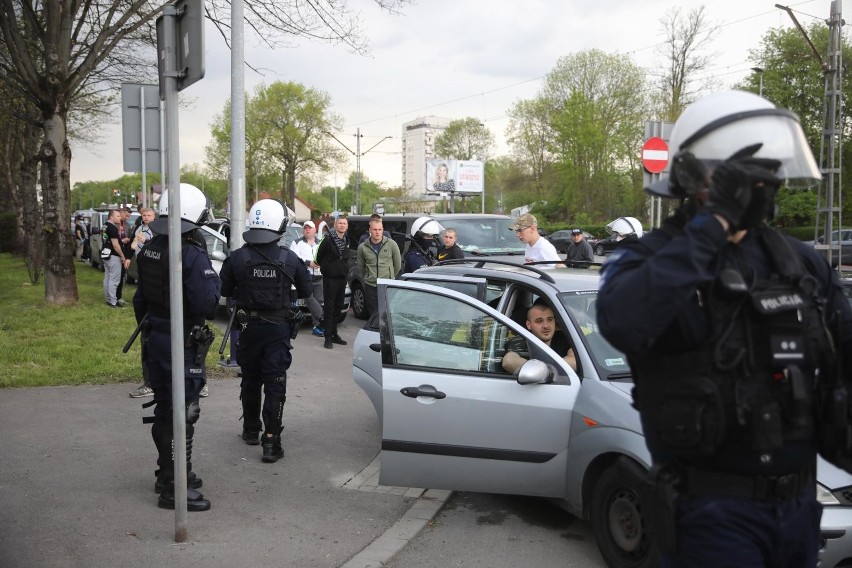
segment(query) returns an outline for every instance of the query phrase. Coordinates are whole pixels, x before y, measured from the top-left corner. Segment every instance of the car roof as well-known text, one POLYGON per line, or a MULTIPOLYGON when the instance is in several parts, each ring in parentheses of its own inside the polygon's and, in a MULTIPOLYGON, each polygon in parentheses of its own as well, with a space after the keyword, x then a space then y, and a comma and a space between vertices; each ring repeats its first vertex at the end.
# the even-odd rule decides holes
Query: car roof
POLYGON ((508 262, 478 259, 470 259, 470 261, 436 265, 419 269, 416 274, 426 274, 432 272, 440 274, 451 274, 494 279, 503 279, 531 283, 536 282, 539 287, 544 285, 552 288, 556 292, 587 290, 596 290, 599 285, 600 275, 598 270, 567 268, 547 268, 547 265, 521 265, 508 262))

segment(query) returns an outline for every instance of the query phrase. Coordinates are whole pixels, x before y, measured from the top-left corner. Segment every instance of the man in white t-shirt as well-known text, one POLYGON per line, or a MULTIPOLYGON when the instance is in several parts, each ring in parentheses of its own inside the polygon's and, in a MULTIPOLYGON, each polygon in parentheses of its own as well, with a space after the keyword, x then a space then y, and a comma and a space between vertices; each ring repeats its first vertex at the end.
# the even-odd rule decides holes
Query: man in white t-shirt
MULTIPOLYGON (((531 214, 523 214, 518 217, 510 229, 515 231, 520 241, 526 243, 525 256, 525 263, 530 263, 540 261, 559 261, 563 260, 559 256, 553 244, 549 242, 546 238, 540 236, 537 229, 537 219, 531 214)), ((553 264, 551 265, 542 265, 541 268, 550 268, 561 265, 553 264)))
POLYGON ((306 304, 311 314, 313 324, 312 335, 322 337, 324 333, 323 310, 321 302, 323 297, 323 284, 321 271, 319 266, 315 261, 316 250, 319 245, 319 241, 316 237, 316 228, 314 222, 309 220, 303 224, 303 237, 292 242, 290 247, 303 261, 307 267, 312 277, 313 295, 306 299, 306 304))

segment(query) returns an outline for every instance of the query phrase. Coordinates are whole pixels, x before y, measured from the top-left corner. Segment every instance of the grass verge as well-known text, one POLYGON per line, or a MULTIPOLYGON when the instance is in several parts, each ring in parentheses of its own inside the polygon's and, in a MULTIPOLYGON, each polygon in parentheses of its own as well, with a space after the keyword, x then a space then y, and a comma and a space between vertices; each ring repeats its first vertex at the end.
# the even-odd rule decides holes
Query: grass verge
MULTIPOLYGON (((103 273, 86 264, 75 263, 77 285, 80 299, 77 305, 67 307, 46 305, 43 284, 30 285, 23 258, 4 253, 0 257, 0 369, 0 387, 23 387, 137 382, 141 385, 140 346, 138 339, 126 354, 120 351, 136 326, 132 308, 116 309, 107 307, 103 293, 103 273)), ((207 357, 208 369, 212 371, 218 360, 217 348, 222 334, 213 328, 218 337, 207 357)), ((123 298, 130 303, 137 286, 125 284, 123 298)))

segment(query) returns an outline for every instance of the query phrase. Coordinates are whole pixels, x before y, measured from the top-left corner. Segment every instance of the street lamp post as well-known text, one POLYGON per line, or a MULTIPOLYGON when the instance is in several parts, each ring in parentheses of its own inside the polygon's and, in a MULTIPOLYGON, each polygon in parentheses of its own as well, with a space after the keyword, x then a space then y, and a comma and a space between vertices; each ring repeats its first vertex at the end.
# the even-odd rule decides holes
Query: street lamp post
POLYGON ((765 69, 760 67, 752 67, 751 70, 759 74, 759 96, 763 97, 763 82, 765 69))

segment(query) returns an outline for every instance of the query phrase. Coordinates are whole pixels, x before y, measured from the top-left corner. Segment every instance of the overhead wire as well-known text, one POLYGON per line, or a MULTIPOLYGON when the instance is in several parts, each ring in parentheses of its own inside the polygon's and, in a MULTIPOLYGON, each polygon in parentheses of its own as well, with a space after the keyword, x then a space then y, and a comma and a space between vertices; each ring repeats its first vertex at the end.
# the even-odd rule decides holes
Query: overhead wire
MULTIPOLYGON (((394 119, 399 119, 403 116, 407 116, 428 110, 497 92, 535 81, 539 81, 547 77, 547 74, 534 77, 502 86, 478 93, 471 94, 440 102, 400 112, 355 123, 346 127, 359 126, 394 119)), ((777 9, 773 9, 721 24, 717 27, 723 28, 774 13, 777 9)), ((626 51, 627 56, 665 45, 665 41, 626 51)), ((741 71, 726 71, 715 75, 711 75, 705 78, 720 77, 750 70, 745 69, 741 71)), ((819 20, 821 18, 796 10, 792 10, 805 16, 819 20)), ((808 4, 815 0, 806 0, 792 5, 808 4)), ((749 62, 742 62, 733 65, 747 64, 749 62)), ((732 65, 728 65, 723 68, 728 70, 732 65)), ((506 118, 506 114, 495 120, 506 118)))

